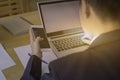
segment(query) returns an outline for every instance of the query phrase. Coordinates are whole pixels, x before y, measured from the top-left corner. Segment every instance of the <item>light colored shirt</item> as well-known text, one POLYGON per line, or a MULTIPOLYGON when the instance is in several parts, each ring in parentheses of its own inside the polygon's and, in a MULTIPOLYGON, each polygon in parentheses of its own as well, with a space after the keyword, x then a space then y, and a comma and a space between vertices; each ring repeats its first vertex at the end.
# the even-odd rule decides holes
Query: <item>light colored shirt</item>
POLYGON ((82 41, 90 45, 92 44, 92 42, 100 35, 94 36, 90 35, 92 34, 84 33, 84 36, 82 37, 82 41))

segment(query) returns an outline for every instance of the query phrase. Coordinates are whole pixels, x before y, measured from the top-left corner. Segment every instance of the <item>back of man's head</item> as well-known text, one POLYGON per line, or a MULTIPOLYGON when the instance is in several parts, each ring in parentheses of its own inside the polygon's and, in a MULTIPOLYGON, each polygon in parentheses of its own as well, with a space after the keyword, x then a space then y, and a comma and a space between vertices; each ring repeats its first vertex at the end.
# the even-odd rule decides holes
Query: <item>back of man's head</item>
POLYGON ((84 0, 92 7, 96 14, 99 14, 97 15, 101 17, 99 18, 105 19, 109 18, 115 21, 118 20, 116 21, 120 20, 120 0, 84 0))

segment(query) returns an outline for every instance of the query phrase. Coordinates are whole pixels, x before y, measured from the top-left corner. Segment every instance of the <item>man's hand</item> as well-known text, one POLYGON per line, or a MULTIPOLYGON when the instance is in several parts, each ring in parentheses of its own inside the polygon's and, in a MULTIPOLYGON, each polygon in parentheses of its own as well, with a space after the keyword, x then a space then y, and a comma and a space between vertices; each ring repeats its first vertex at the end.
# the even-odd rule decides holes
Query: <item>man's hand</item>
POLYGON ((40 41, 43 40, 42 38, 38 37, 35 39, 34 39, 32 31, 32 29, 30 29, 29 32, 30 36, 30 40, 32 52, 32 55, 34 55, 40 58, 41 60, 42 56, 42 53, 40 47, 40 41))

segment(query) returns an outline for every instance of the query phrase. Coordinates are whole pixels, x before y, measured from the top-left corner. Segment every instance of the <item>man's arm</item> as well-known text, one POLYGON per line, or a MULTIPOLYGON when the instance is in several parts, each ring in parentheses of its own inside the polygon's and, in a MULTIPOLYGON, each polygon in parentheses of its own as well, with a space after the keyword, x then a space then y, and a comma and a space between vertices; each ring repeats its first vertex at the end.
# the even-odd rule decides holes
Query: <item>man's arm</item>
MULTIPOLYGON (((41 76, 41 62, 42 54, 39 43, 40 43, 41 40, 44 40, 42 38, 38 37, 35 39, 34 39, 31 28, 30 29, 29 31, 30 35, 30 39, 32 52, 32 56, 30 58, 26 68, 22 77, 21 80, 40 80, 41 76)), ((45 74, 47 75, 43 76, 42 80, 53 80, 52 76, 50 75, 52 74, 45 74)))
POLYGON ((41 62, 42 54, 41 49, 39 44, 42 39, 43 38, 37 37, 35 40, 32 33, 32 29, 31 28, 29 29, 30 39, 32 54, 32 56, 30 58, 26 68, 22 77, 21 80, 40 80, 41 76, 41 62))

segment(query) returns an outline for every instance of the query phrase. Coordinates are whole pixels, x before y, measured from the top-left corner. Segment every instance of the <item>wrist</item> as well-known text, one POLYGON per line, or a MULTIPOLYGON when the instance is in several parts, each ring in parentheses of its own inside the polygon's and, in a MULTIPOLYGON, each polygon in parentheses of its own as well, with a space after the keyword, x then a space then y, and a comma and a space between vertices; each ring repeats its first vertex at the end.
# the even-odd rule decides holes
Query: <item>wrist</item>
POLYGON ((34 55, 41 59, 42 57, 42 52, 40 51, 33 54, 34 55))

